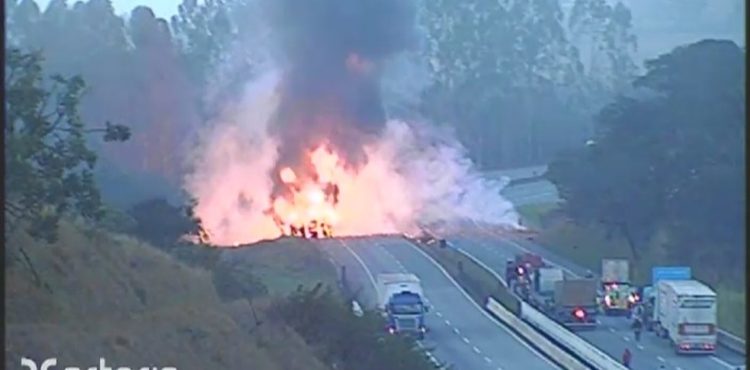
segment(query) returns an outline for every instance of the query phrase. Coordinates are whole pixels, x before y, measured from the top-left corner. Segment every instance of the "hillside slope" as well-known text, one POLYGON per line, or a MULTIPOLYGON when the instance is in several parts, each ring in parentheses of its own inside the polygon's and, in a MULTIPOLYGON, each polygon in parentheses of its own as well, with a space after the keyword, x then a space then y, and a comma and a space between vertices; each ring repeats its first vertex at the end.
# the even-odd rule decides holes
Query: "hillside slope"
POLYGON ((296 369, 327 370, 298 335, 283 324, 264 319, 263 302, 254 302, 263 325, 257 326, 249 302, 243 299, 222 303, 215 289, 209 272, 187 266, 171 256, 128 237, 108 235, 102 232, 85 233, 68 222, 61 225, 60 240, 50 245, 33 241, 19 231, 6 237, 6 368, 17 368, 22 355, 40 361, 46 358, 58 357, 60 367, 69 366, 87 367, 96 365, 102 356, 111 367, 171 366, 181 369, 237 369, 250 368, 259 370, 296 369), (38 283, 28 267, 14 252, 20 245, 24 247, 42 281, 38 283))

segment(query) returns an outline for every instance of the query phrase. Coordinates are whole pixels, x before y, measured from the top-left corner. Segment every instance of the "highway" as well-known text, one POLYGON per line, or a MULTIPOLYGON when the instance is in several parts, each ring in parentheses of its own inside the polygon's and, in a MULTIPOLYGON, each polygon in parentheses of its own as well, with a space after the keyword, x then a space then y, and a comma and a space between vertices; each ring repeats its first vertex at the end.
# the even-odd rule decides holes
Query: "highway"
POLYGON ((316 242, 338 266, 346 266, 347 281, 353 282, 353 288, 360 288, 359 302, 372 309, 376 303, 375 276, 380 273, 408 272, 416 274, 422 282, 426 298, 431 306, 427 319, 429 330, 423 345, 428 348, 433 347, 432 353, 438 360, 453 365, 455 369, 477 370, 484 369, 509 370, 518 369, 532 370, 543 369, 557 369, 558 367, 526 344, 482 309, 430 258, 420 250, 399 236, 374 236, 370 237, 331 239, 316 242))
MULTIPOLYGON (((627 318, 600 315, 600 326, 596 330, 578 332, 580 336, 618 360, 625 348, 629 348, 633 354, 632 370, 652 370, 664 363, 667 369, 684 370, 720 370, 733 369, 746 363, 746 358, 720 347, 715 356, 680 356, 673 351, 665 339, 656 338, 651 332, 644 332, 640 343, 635 343, 627 318)), ((468 223, 447 230, 442 236, 454 246, 461 249, 481 261, 500 275, 504 277, 506 261, 517 253, 528 251, 540 254, 548 261, 565 269, 568 275, 581 276, 585 274, 586 270, 550 252, 543 247, 525 239, 519 235, 488 226, 474 223, 468 223)), ((550 203, 558 200, 554 185, 546 181, 540 181, 515 186, 504 189, 502 193, 516 205, 539 203, 550 203)))
MULTIPOLYGON (((657 338, 651 333, 645 331, 639 343, 635 343, 632 332, 629 328, 627 319, 623 317, 609 317, 603 315, 599 316, 600 326, 594 330, 577 332, 580 336, 615 358, 620 358, 625 348, 629 348, 633 354, 632 370, 650 370, 663 363, 668 369, 683 370, 721 370, 732 369, 745 363, 744 358, 720 347, 716 356, 677 356, 665 340, 657 338)), ((567 274, 583 275, 585 270, 552 255, 541 247, 521 239, 503 235, 485 228, 478 227, 472 230, 467 230, 459 234, 444 235, 454 246, 460 248, 480 260, 500 275, 504 276, 505 261, 520 252, 531 251, 538 253, 551 262, 567 269, 567 274)))

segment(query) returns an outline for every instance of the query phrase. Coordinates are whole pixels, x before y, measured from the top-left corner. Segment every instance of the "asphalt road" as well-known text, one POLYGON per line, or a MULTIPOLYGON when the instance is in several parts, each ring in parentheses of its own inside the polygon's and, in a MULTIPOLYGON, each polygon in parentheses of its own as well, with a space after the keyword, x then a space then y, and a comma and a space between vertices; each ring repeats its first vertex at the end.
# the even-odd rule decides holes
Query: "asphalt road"
POLYGON ((504 197, 512 202, 516 206, 543 203, 554 203, 560 200, 556 188, 551 182, 544 180, 511 186, 505 188, 500 192, 504 197))
MULTIPOLYGON (((740 365, 745 365, 745 358, 721 347, 715 356, 682 356, 675 354, 665 339, 659 339, 649 332, 644 332, 640 342, 636 343, 627 319, 623 317, 608 317, 600 314, 598 329, 578 332, 580 336, 615 358, 620 359, 625 348, 629 348, 633 354, 632 370, 647 370, 656 369, 663 363, 667 369, 684 370, 721 370, 734 369, 740 365)), ((506 260, 523 251, 532 251, 541 255, 550 262, 566 269, 566 273, 581 276, 585 274, 585 269, 549 252, 542 247, 526 240, 522 237, 498 230, 494 230, 486 226, 473 224, 462 226, 461 231, 451 231, 443 236, 456 247, 460 248, 483 262, 503 277, 506 260)))
POLYGON ((365 306, 371 308, 375 306, 376 292, 374 287, 376 274, 383 273, 408 272, 416 274, 421 280, 426 298, 431 306, 427 319, 429 330, 423 345, 428 348, 433 347, 432 353, 439 361, 454 365, 454 369, 475 370, 487 369, 508 370, 522 369, 526 370, 557 369, 555 365, 539 354, 473 302, 440 267, 424 253, 401 237, 391 236, 375 236, 363 238, 348 238, 324 240, 318 244, 332 259, 337 266, 346 266, 347 278, 360 293, 358 300, 365 306))

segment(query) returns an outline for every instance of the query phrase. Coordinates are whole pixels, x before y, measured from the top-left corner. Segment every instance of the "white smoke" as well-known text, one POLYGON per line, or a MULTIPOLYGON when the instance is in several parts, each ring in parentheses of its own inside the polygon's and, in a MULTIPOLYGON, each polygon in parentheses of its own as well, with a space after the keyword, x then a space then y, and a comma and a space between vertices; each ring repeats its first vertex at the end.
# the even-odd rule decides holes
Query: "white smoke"
MULTIPOLYGON (((339 180, 341 192, 337 208, 341 221, 334 231, 335 235, 360 235, 401 232, 415 233, 417 225, 441 222, 455 222, 468 219, 497 225, 518 226, 518 216, 512 205, 499 194, 505 184, 484 179, 475 169, 463 147, 449 134, 429 125, 390 120, 379 140, 365 150, 369 161, 360 169, 339 180)), ((225 108, 221 117, 208 127, 191 157, 192 171, 185 179, 185 189, 197 200, 196 213, 211 236, 212 242, 218 245, 232 245, 279 237, 280 233, 270 216, 263 212, 269 208, 273 175, 271 170, 277 158, 277 142, 265 133, 277 105, 276 87, 279 81, 278 75, 271 73, 248 85, 240 101, 225 108)))

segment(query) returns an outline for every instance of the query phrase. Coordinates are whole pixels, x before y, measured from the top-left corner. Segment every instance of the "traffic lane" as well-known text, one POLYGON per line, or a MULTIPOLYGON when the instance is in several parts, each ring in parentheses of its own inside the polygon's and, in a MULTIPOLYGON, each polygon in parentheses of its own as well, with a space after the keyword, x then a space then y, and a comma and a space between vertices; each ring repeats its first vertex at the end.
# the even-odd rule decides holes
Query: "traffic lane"
POLYGON ((467 296, 429 259, 410 243, 400 238, 390 238, 379 242, 380 246, 396 260, 400 261, 406 269, 420 277, 427 297, 433 306, 441 312, 442 318, 450 322, 456 335, 460 336, 465 345, 490 368, 517 369, 553 369, 557 367, 530 347, 503 325, 494 320, 467 296))
MULTIPOLYGON (((653 365, 663 363, 659 358, 659 353, 649 350, 644 346, 639 347, 630 342, 631 338, 617 332, 608 326, 610 319, 628 321, 623 318, 610 318, 610 317, 599 316, 600 325, 595 330, 585 330, 577 331, 576 334, 593 345, 597 347, 615 359, 619 359, 626 348, 630 348, 633 355, 632 369, 652 369, 653 365)), ((459 247, 485 264, 499 275, 504 278, 506 260, 514 255, 515 251, 509 248, 489 247, 481 241, 460 238, 456 238, 452 241, 455 246, 459 247)))
POLYGON ((549 193, 557 195, 557 189, 551 182, 544 180, 540 180, 540 181, 518 184, 506 187, 501 190, 501 194, 509 198, 516 197, 527 197, 545 193, 549 193))
MULTIPOLYGON (((721 369, 732 368, 737 365, 745 363, 743 358, 726 359, 713 356, 702 356, 698 357, 677 355, 666 341, 646 333, 642 337, 642 343, 634 343, 628 320, 623 317, 610 317, 599 315, 600 324, 597 329, 577 332, 578 335, 614 358, 619 359, 625 348, 630 348, 633 353, 633 369, 650 369, 655 365, 664 364, 672 368, 693 369, 721 369)), ((483 262, 503 277, 506 260, 514 257, 516 253, 524 251, 515 244, 498 237, 490 238, 474 237, 448 237, 452 243, 483 262)), ((580 272, 568 270, 567 274, 574 273, 580 276, 580 272)))
MULTIPOLYGON (((503 240, 515 247, 520 251, 529 251, 537 253, 554 264, 563 267, 567 273, 576 276, 585 276, 587 269, 572 262, 552 252, 540 245, 512 234, 493 232, 486 229, 482 233, 486 235, 491 239, 503 240)), ((726 368, 735 368, 746 364, 746 357, 721 346, 719 346, 714 356, 706 357, 726 368)), ((677 355, 670 350, 668 355, 682 359, 692 359, 689 357, 677 355)), ((655 344, 665 346, 663 339, 656 338, 655 344)), ((599 276, 595 271, 593 276, 599 276)), ((624 327, 627 331, 627 322, 624 327)))
POLYGON ((315 245, 328 255, 332 262, 337 267, 339 275, 341 272, 341 266, 345 267, 347 283, 351 291, 357 293, 354 298, 363 307, 371 309, 375 308, 377 304, 377 293, 375 289, 375 283, 370 277, 357 260, 355 255, 345 248, 346 239, 323 239, 314 241, 315 245))
POLYGON ((426 322, 429 329, 427 336, 431 342, 435 342, 435 348, 432 352, 439 361, 452 364, 458 369, 486 369, 488 365, 483 356, 477 353, 471 343, 471 339, 464 334, 457 325, 461 318, 446 312, 446 302, 439 300, 435 302, 434 298, 439 295, 431 285, 426 287, 425 280, 419 271, 408 270, 401 262, 383 249, 377 237, 363 239, 354 239, 346 241, 346 247, 361 259, 369 272, 373 276, 382 273, 413 273, 421 279, 425 296, 431 306, 431 311, 426 318, 426 322))

